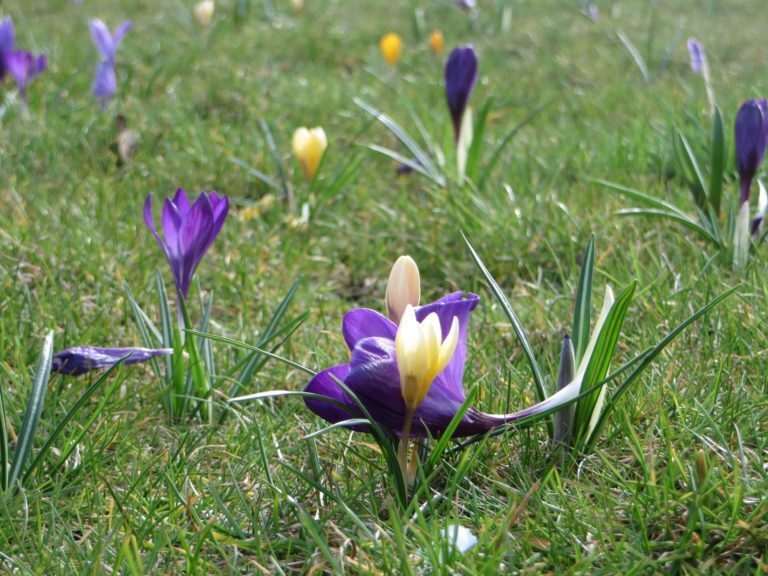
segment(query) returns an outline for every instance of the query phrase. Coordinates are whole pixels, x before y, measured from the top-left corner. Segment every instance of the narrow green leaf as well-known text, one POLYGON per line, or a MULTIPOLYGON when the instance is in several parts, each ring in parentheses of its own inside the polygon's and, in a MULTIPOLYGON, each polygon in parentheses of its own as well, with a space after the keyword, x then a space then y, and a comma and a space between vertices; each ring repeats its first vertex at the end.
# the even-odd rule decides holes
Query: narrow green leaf
POLYGON ((8 475, 10 464, 10 460, 6 414, 4 390, 4 385, 0 382, 0 492, 5 492, 8 487, 8 475))
POLYGON ((573 327, 571 336, 575 354, 575 365, 579 364, 589 341, 589 335, 591 307, 592 284, 595 253, 595 238, 593 233, 588 242, 583 256, 574 311, 573 327))
POLYGON ((259 124, 264 135, 267 146, 272 156, 278 171, 280 179, 281 198, 292 203, 292 192, 289 186, 281 155, 268 122, 262 119, 259 124))
MULTIPOLYGON (((200 404, 198 407, 202 409, 203 413, 203 417, 206 422, 212 423, 213 415, 213 405, 210 387, 202 362, 195 337, 185 338, 184 344, 189 357, 189 361, 195 396, 200 399, 200 404)), ((180 295, 178 300, 178 304, 181 310, 184 324, 186 326, 192 326, 191 320, 188 311, 184 298, 180 295)))
POLYGON ((257 170, 244 161, 235 157, 228 157, 229 161, 238 166, 244 169, 247 173, 263 183, 276 192, 281 193, 281 187, 277 183, 264 173, 257 170))
POLYGON ((476 118, 473 133, 473 139, 468 154, 466 168, 466 175, 471 181, 476 182, 478 178, 480 165, 480 159, 482 151, 484 135, 488 117, 493 104, 493 98, 487 99, 476 118))
POLYGON ((695 155, 687 139, 681 131, 675 131, 681 147, 680 152, 681 158, 691 177, 691 186, 695 202, 700 209, 705 210, 709 201, 709 193, 706 181, 704 177, 695 155))
POLYGON ((544 385, 544 379, 532 348, 522 325, 519 319, 500 288, 480 257, 471 244, 465 234, 462 233, 462 237, 481 272, 511 323, 514 330, 527 358, 534 379, 537 396, 537 401, 544 401, 547 397, 544 385))
POLYGON ((708 241, 718 247, 722 247, 722 240, 708 229, 686 216, 681 216, 676 213, 663 210, 649 209, 640 209, 634 208, 632 209, 623 209, 616 212, 617 215, 624 216, 636 216, 661 217, 670 219, 699 234, 703 239, 708 241))
POLYGON ((620 40, 631 57, 631 58, 640 72, 646 84, 650 83, 650 77, 648 68, 642 56, 637 48, 627 35, 623 31, 618 30, 617 35, 620 40))
POLYGON ((723 121, 719 108, 715 107, 713 113, 713 121, 710 164, 709 203, 718 221, 721 214, 721 200, 726 159, 725 140, 723 121))
POLYGON ((20 478, 32 449, 35 435, 43 408, 45 394, 49 380, 52 362, 53 353, 54 331, 49 331, 44 341, 22 424, 20 429, 8 480, 8 488, 13 489, 20 478))

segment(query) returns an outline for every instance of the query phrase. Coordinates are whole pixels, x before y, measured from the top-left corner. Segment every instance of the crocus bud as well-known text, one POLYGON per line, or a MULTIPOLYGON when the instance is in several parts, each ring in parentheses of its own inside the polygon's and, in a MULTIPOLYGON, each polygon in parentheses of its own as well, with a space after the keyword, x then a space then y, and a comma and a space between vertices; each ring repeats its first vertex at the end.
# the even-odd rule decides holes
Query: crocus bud
MULTIPOLYGON (((575 407, 573 404, 563 408, 555 414, 554 421, 554 442, 556 447, 562 447, 566 448, 570 447, 572 439, 572 426, 575 407)), ((574 380, 575 372, 575 354, 571 338, 566 334, 563 339, 557 385, 557 391, 562 390, 574 380)))
POLYGON ((418 268, 415 261, 408 255, 399 257, 391 269, 386 290, 386 301, 388 316, 395 324, 399 324, 407 305, 418 306, 420 301, 420 277, 418 268))
POLYGON ((701 74, 703 69, 706 56, 703 48, 699 41, 694 38, 690 38, 687 43, 687 45, 690 57, 690 64, 692 71, 696 74, 701 74))
POLYGON ((407 408, 413 410, 424 400, 434 379, 441 373, 453 356, 458 342, 459 332, 458 318, 454 317, 448 334, 443 341, 440 320, 436 313, 431 313, 421 322, 417 321, 413 306, 407 305, 395 337, 395 350, 400 379, 401 393, 407 408))
POLYGON ((434 30, 430 35, 429 40, 429 47, 432 52, 436 55, 440 55, 444 48, 444 36, 442 32, 438 30, 434 30))
POLYGON ((194 13, 199 23, 203 26, 208 26, 212 19, 214 13, 215 5, 213 0, 204 0, 197 3, 194 7, 194 13))
POLYGON ((741 204, 748 202, 751 184, 765 153, 766 141, 768 134, 768 106, 765 99, 757 100, 753 99, 744 102, 739 109, 735 122, 734 132, 735 141, 736 164, 740 176, 741 190, 741 204))
POLYGON ((461 130, 462 120, 467 104, 476 84, 478 71, 478 62, 476 54, 472 46, 468 45, 463 47, 457 47, 451 53, 445 67, 446 96, 454 127, 455 139, 458 143, 461 130))
POLYGON ((316 172, 323 155, 327 147, 327 139, 323 128, 319 127, 309 129, 302 127, 295 131, 292 140, 292 145, 293 153, 300 163, 305 177, 308 181, 312 180, 316 172))
POLYGON ((379 44, 380 51, 385 61, 391 66, 393 66, 398 63, 402 55, 403 42, 400 36, 395 33, 388 33, 381 38, 379 44))

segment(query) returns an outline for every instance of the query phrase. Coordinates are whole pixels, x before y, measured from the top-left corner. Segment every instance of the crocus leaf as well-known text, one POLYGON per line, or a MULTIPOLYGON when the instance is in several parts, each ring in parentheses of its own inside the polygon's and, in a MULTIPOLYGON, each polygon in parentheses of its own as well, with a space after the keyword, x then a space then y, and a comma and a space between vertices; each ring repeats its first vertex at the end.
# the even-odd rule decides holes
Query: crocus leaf
POLYGON ((266 120, 261 120, 260 125, 268 148, 272 156, 279 174, 280 180, 280 185, 281 197, 284 201, 288 201, 292 203, 292 191, 288 184, 287 178, 281 155, 269 124, 266 120))
POLYGON ((497 283, 471 244, 466 236, 462 232, 462 236, 472 256, 491 289, 511 323, 516 335, 522 346, 532 372, 536 388, 537 398, 539 402, 545 400, 547 396, 544 385, 544 379, 542 373, 522 324, 497 283))
POLYGON ((8 488, 13 489, 20 478, 31 452, 35 435, 42 411, 52 364, 54 332, 50 331, 46 336, 42 348, 38 364, 33 381, 23 421, 19 433, 16 447, 8 478, 8 488))
POLYGON ((267 186, 274 191, 280 193, 284 190, 271 178, 262 172, 254 168, 244 161, 235 157, 228 157, 229 161, 245 170, 249 174, 267 186))
POLYGON ((676 134, 679 141, 679 147, 678 149, 680 158, 689 175, 691 188, 696 205, 704 211, 709 201, 709 193, 706 181, 704 177, 695 155, 687 139, 682 132, 676 130, 676 134))
POLYGON ((590 317, 593 273, 595 253, 595 238, 593 233, 588 242, 583 256, 574 311, 572 338, 575 356, 575 363, 578 365, 586 349, 589 338, 590 317))
POLYGON ((482 153, 483 140, 488 117, 493 104, 493 99, 489 98, 484 104, 477 115, 473 131, 473 138, 469 150, 466 165, 466 175, 471 181, 476 182, 479 174, 481 151, 482 153))
POLYGON ((723 121, 719 108, 715 107, 713 112, 712 140, 711 145, 709 197, 709 203, 718 219, 721 212, 721 199, 723 184, 723 176, 725 168, 726 156, 724 130, 723 121))
POLYGON ((4 387, 0 382, 0 492, 5 492, 8 487, 8 474, 10 462, 7 425, 4 392, 4 387))
POLYGON ((681 216, 676 213, 663 210, 647 209, 634 208, 632 209, 621 209, 615 213, 620 216, 639 216, 662 217, 670 219, 699 234, 706 240, 719 247, 723 245, 719 237, 714 235, 712 231, 686 216, 681 216))
POLYGON ((616 34, 622 43, 640 72, 646 84, 650 83, 650 77, 648 68, 642 56, 637 48, 627 35, 623 31, 619 30, 616 34))

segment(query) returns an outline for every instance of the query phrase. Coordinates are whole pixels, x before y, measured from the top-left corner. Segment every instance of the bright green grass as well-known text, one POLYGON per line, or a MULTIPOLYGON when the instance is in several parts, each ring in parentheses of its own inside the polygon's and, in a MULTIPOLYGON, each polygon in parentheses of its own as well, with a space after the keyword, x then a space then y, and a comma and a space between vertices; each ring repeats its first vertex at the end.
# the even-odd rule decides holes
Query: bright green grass
MULTIPOLYGON (((685 40, 694 35, 706 45, 729 135, 738 102, 766 93, 764 9, 754 0, 650 2, 599 2, 602 17, 596 25, 579 14, 577 1, 513 1, 512 31, 501 33, 494 0, 479 0, 482 10, 476 31, 451 1, 423 1, 428 26, 444 30, 448 47, 471 40, 481 56, 481 80, 473 98, 476 108, 491 95, 497 101, 486 137, 495 142, 543 101, 556 100, 509 146, 483 194, 435 191, 416 175, 396 179, 393 164, 359 146, 363 143, 398 144, 351 101, 357 95, 416 132, 405 108, 412 108, 439 142, 450 143, 449 119, 443 103, 441 63, 414 38, 408 2, 306 0, 307 11, 296 17, 282 0, 270 25, 258 0, 241 26, 233 25, 235 0, 218 1, 214 26, 202 33, 190 13, 190 1, 88 0, 79 8, 63 0, 19 0, 1 5, 15 20, 19 46, 47 52, 51 68, 30 88, 29 119, 12 109, 0 123, 0 382, 19 422, 36 356, 46 330, 56 329, 56 346, 139 344, 124 284, 156 319, 153 277, 158 267, 170 282, 166 263, 140 218, 145 195, 168 196, 177 188, 220 190, 242 207, 269 190, 229 160, 233 157, 278 178, 258 121, 268 119, 298 195, 307 191, 290 153, 290 136, 298 125, 323 125, 331 142, 322 177, 329 178, 354 156, 364 157, 363 169, 301 230, 286 225, 280 204, 250 221, 236 208, 197 275, 203 288, 215 290, 214 332, 253 342, 285 292, 299 275, 304 281, 289 315, 312 314, 280 353, 315 370, 341 362, 347 355, 339 329, 343 312, 358 305, 381 309, 389 266, 400 253, 411 253, 420 265, 426 298, 457 289, 478 291, 484 300, 474 315, 465 383, 480 383, 478 405, 489 413, 527 406, 535 394, 522 351, 459 238, 463 228, 509 296, 545 366, 554 374, 561 333, 568 330, 582 249, 590 232, 597 233, 596 285, 640 283, 620 341, 618 364, 651 344, 715 295, 740 282, 739 292, 687 331, 645 374, 613 415, 595 455, 562 475, 549 470, 544 426, 493 438, 446 459, 429 500, 415 517, 402 517, 391 506, 384 464, 369 437, 337 430, 308 442, 301 437, 325 425, 294 398, 240 406, 237 416, 216 427, 170 422, 161 415, 158 384, 141 366, 123 370, 125 395, 112 401, 82 445, 80 467, 47 477, 44 464, 24 491, 0 503, 0 572, 64 574, 381 572, 386 573, 760 573, 768 563, 768 472, 767 279, 766 249, 741 277, 713 262, 703 246, 667 222, 615 218, 621 201, 586 179, 608 179, 691 205, 671 162, 671 125, 681 126, 700 150, 705 147, 709 123, 703 83, 689 71, 685 40), (113 27, 124 17, 135 22, 118 53, 119 100, 105 114, 95 107, 89 92, 96 56, 86 22, 97 15, 113 27), (123 113, 142 138, 133 161, 120 168, 111 149, 114 114, 123 113), (447 555, 438 532, 453 521, 472 527, 480 543, 466 556, 447 555), (378 57, 377 38, 391 29, 404 35, 407 50, 395 73, 387 70, 378 57), (652 80, 646 85, 615 33, 625 31, 646 58, 652 80), (697 474, 697 452, 706 463, 704 478, 697 474)), ((302 388, 306 375, 271 362, 243 392, 302 388)), ((89 378, 53 380, 41 427, 54 427, 58 409, 79 395, 89 378)), ((218 366, 234 362, 235 350, 215 345, 218 366)), ((737 187, 730 184, 724 201, 734 201, 737 187)))

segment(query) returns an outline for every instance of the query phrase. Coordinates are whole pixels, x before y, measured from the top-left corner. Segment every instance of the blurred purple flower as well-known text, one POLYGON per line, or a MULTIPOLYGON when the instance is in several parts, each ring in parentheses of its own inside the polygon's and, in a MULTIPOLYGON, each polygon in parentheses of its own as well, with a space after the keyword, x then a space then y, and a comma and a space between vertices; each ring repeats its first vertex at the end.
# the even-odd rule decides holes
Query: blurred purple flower
POLYGON ((475 9, 477 5, 476 0, 456 0, 456 4, 461 8, 465 10, 473 10, 475 9))
POLYGON ((151 193, 146 200, 144 210, 144 220, 165 254, 172 269, 177 290, 186 299, 194 272, 221 229, 227 217, 229 205, 228 197, 218 195, 215 191, 208 194, 202 192, 191 206, 184 189, 179 188, 173 200, 166 198, 162 213, 162 227, 164 239, 157 233, 153 218, 151 193))
POLYGON ((134 364, 146 361, 157 356, 168 355, 172 353, 172 349, 151 349, 131 347, 123 348, 103 348, 87 346, 68 348, 53 355, 52 371, 70 375, 81 375, 93 370, 109 368, 124 358, 124 364, 134 364))
POLYGON ((694 38, 690 38, 687 43, 688 50, 690 55, 690 63, 692 71, 696 74, 701 74, 703 69, 706 56, 702 45, 694 38))
MULTIPOLYGON (((338 384, 336 379, 343 382, 359 399, 377 423, 399 435, 404 425, 406 408, 401 389, 401 382, 395 350, 395 337, 399 326, 383 315, 371 309, 354 309, 344 317, 342 332, 351 353, 350 363, 331 367, 316 374, 306 387, 305 391, 323 396, 345 408, 317 399, 306 398, 305 403, 312 412, 329 422, 334 423, 362 416, 355 403, 338 384)), ((449 332, 454 318, 458 319, 459 335, 455 352, 443 371, 434 379, 424 399, 416 408, 410 433, 411 437, 439 436, 448 426, 467 398, 462 381, 467 352, 466 340, 471 312, 479 301, 478 295, 468 294, 465 299, 459 291, 429 304, 416 309, 416 318, 420 323, 432 312, 438 315, 443 335, 449 332)), ((487 432, 493 428, 554 407, 574 397, 572 388, 527 409, 511 414, 486 414, 471 406, 463 416, 454 435, 458 437, 487 432)), ((368 431, 367 425, 352 425, 353 430, 368 431)))
POLYGON ((445 69, 446 96, 453 123, 455 138, 458 142, 460 134, 462 119, 470 97, 476 84, 478 72, 478 60, 472 45, 455 48, 451 53, 446 64, 445 69))
POLYGON ((35 56, 31 53, 24 51, 12 51, 4 54, 4 62, 6 71, 13 76, 22 99, 26 98, 27 87, 32 80, 43 72, 47 66, 47 60, 45 55, 41 55, 35 56))
POLYGON ((12 20, 10 16, 6 16, 0 23, 0 82, 4 79, 7 70, 5 62, 5 55, 13 51, 15 44, 15 31, 12 20))
POLYGON ((124 36, 132 27, 132 23, 127 20, 121 23, 112 35, 105 23, 98 19, 92 19, 90 23, 90 30, 93 41, 102 58, 96 68, 92 88, 94 96, 98 99, 105 100, 113 96, 117 89, 115 67, 116 51, 124 36))
POLYGON ((768 136, 768 106, 765 99, 752 99, 742 103, 737 114, 734 127, 736 162, 741 184, 741 197, 740 202, 743 204, 749 200, 750 190, 753 179, 765 154, 766 146, 766 140, 768 136))

